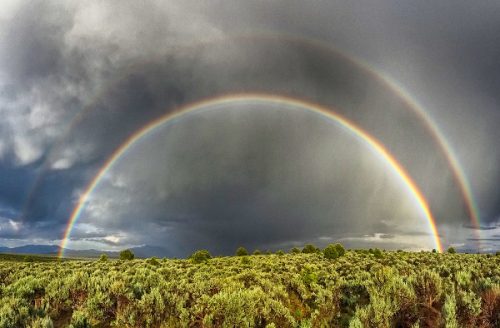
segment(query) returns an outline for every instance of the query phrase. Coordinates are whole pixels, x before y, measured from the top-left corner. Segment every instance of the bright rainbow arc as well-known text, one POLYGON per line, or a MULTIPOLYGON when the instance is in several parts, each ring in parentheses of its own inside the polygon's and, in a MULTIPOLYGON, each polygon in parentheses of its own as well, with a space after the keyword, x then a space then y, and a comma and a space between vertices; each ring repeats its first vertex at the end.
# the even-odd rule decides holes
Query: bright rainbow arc
POLYGON ((160 126, 185 114, 200 110, 209 106, 219 105, 242 102, 262 102, 279 105, 279 104, 299 107, 335 121, 365 142, 392 167, 405 185, 421 209, 428 223, 433 236, 436 249, 442 253, 442 246, 437 229, 435 220, 430 210, 428 203, 420 190, 408 173, 390 152, 375 138, 349 120, 327 108, 319 105, 288 97, 262 94, 232 94, 208 99, 186 105, 175 111, 167 114, 151 122, 130 136, 120 147, 116 149, 104 164, 85 189, 78 202, 71 214, 60 245, 58 256, 63 257, 73 228, 81 214, 91 194, 97 187, 104 176, 113 166, 122 155, 134 144, 160 126))
POLYGON ((437 141, 445 156, 452 170, 454 175, 458 182, 462 196, 465 200, 468 215, 472 221, 473 226, 476 228, 478 235, 480 232, 480 215, 479 210, 472 194, 472 190, 470 184, 458 159, 449 143, 435 122, 427 113, 419 103, 402 87, 380 71, 378 75, 383 82, 387 84, 389 88, 396 92, 407 104, 411 106, 414 111, 428 127, 428 131, 432 134, 433 139, 437 141))
MULTIPOLYGON (((465 202, 466 210, 476 234, 478 241, 478 246, 480 249, 480 214, 477 204, 474 199, 470 184, 458 159, 451 147, 436 123, 410 93, 403 88, 398 82, 383 72, 373 67, 374 66, 362 59, 342 52, 325 41, 283 34, 270 35, 267 32, 262 34, 266 37, 280 39, 285 38, 292 41, 305 43, 326 49, 340 56, 368 74, 383 84, 390 90, 399 96, 420 119, 430 133, 441 149, 443 154, 446 158, 453 173, 454 178, 458 184, 460 192, 465 202)), ((41 172, 38 176, 31 190, 28 194, 27 200, 22 212, 21 218, 25 217, 27 211, 31 204, 36 191, 37 191, 43 175, 41 172)), ((67 135, 72 129, 85 115, 88 110, 85 110, 77 115, 68 129, 67 135)), ((50 165, 50 161, 46 160, 41 171, 44 172, 48 170, 50 165)), ((59 143, 51 149, 51 154, 55 152, 59 144, 66 138, 61 138, 59 143)))
MULTIPOLYGON (((330 50, 363 70, 375 78, 400 97, 413 111, 421 120, 427 128, 428 132, 430 132, 433 138, 438 144, 447 160, 450 167, 457 182, 462 196, 465 202, 467 213, 475 230, 476 235, 480 240, 480 213, 477 205, 474 199, 470 184, 458 159, 452 148, 444 135, 438 126, 419 102, 395 80, 366 61, 351 54, 347 54, 342 52, 328 43, 322 40, 305 38, 298 38, 294 36, 286 36, 292 40, 298 40, 312 44, 330 50)), ((480 241, 477 246, 480 248, 480 241)))

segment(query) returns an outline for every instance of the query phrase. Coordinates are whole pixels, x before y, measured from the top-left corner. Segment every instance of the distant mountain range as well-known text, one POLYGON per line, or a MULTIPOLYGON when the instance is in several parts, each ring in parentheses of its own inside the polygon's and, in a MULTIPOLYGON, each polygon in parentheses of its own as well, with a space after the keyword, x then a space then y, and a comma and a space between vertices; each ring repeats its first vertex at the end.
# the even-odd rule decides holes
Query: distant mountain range
MULTIPOLYGON (((13 248, 0 246, 0 253, 13 254, 25 254, 48 255, 57 255, 59 251, 59 247, 56 245, 24 245, 26 246, 12 247, 13 248)), ((67 257, 95 258, 100 256, 101 254, 105 254, 112 258, 119 258, 119 251, 102 251, 94 249, 82 250, 64 249, 64 256, 67 257)), ((161 257, 168 257, 169 253, 166 249, 159 247, 146 245, 129 249, 138 257, 136 258, 161 257)))

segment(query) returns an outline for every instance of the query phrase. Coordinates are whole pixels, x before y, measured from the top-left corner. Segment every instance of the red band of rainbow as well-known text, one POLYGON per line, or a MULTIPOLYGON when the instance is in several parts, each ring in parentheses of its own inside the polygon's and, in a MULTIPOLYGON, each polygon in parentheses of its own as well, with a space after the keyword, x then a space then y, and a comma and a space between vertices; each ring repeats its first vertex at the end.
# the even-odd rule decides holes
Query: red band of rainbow
POLYGON ((442 253, 442 246, 437 229, 435 219, 423 194, 408 173, 392 154, 376 139, 361 128, 352 122, 328 108, 308 102, 287 97, 261 94, 233 94, 213 98, 189 104, 173 112, 167 114, 151 122, 134 133, 119 147, 112 154, 84 190, 71 214, 60 245, 59 257, 64 256, 64 250, 67 246, 73 228, 80 216, 91 194, 98 186, 103 177, 132 145, 162 125, 185 114, 195 112, 207 107, 233 103, 256 102, 262 102, 277 105, 289 105, 302 108, 319 114, 336 122, 359 138, 364 142, 390 166, 404 184, 425 217, 431 232, 437 250, 442 253))

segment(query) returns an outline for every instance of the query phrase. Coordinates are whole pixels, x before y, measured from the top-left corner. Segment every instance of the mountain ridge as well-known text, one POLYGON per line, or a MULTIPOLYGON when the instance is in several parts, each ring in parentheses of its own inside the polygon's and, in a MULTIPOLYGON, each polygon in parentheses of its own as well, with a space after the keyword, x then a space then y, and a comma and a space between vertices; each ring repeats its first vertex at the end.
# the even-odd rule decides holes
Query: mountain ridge
MULTIPOLYGON (((27 245, 12 247, 0 246, 0 253, 11 254, 15 254, 52 255, 56 256, 59 252, 59 246, 55 245, 38 245, 34 244, 32 245, 27 245)), ((120 251, 105 251, 94 249, 77 250, 71 249, 64 249, 64 257, 83 257, 96 258, 105 253, 109 258, 118 258, 120 251)), ((129 248, 137 258, 160 257, 168 257, 169 253, 166 249, 156 246, 145 245, 143 246, 129 248)))

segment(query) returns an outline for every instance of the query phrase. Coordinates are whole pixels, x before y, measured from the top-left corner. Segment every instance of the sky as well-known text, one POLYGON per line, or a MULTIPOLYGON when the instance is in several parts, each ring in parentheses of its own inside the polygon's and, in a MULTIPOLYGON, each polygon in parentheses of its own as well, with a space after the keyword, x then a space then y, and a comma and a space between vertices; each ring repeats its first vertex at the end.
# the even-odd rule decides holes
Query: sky
MULTIPOLYGON (((500 30, 500 4, 496 1, 324 1, 232 1, 109 1, 3 1, 0 14, 0 246, 12 247, 29 244, 60 244, 72 213, 88 186, 116 149, 148 123, 193 103, 233 94, 263 94, 318 104, 346 118, 378 140, 406 170, 429 204, 443 246, 466 251, 494 251, 500 249, 500 44, 496 41, 500 30), (479 215, 479 226, 471 220, 461 187, 440 144, 419 113, 424 112, 448 144, 464 175, 479 215)), ((321 246, 338 241, 351 248, 372 247, 415 250, 436 248, 430 226, 401 177, 370 145, 337 122, 299 106, 246 99, 188 113, 162 125, 130 147, 105 174, 89 196, 69 236, 67 248, 115 250, 144 245, 162 247, 168 256, 184 256, 202 247, 216 254, 231 254, 240 244, 250 249, 277 250, 312 243, 321 246)))

